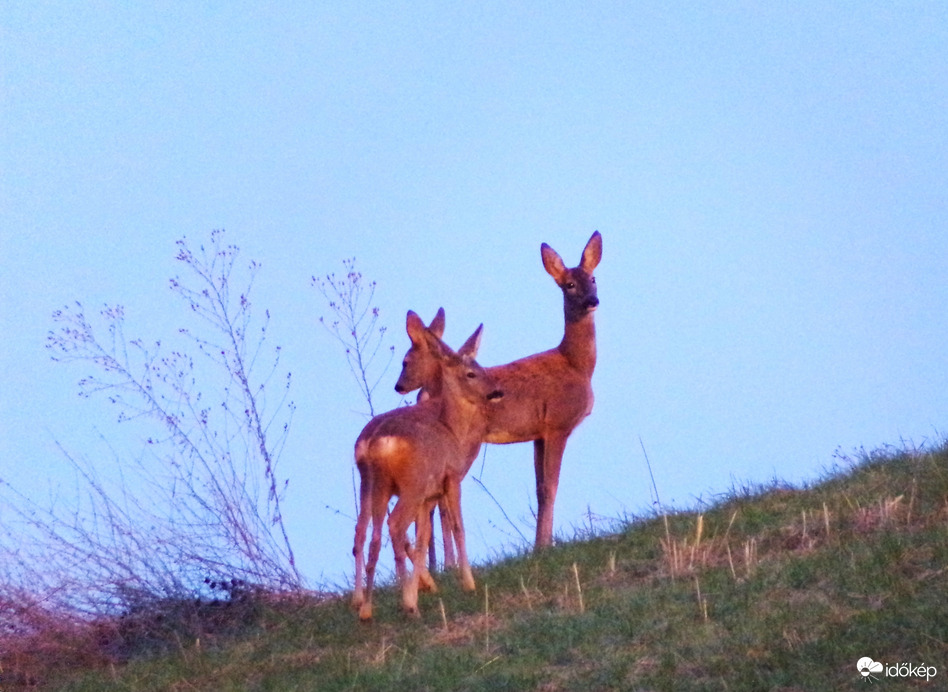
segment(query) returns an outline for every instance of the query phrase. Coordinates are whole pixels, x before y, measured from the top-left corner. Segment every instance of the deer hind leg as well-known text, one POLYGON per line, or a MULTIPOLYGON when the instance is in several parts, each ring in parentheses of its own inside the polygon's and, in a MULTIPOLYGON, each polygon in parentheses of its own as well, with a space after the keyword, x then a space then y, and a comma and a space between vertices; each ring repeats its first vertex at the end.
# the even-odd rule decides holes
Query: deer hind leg
POLYGON ((366 621, 371 619, 373 610, 372 603, 372 596, 376 567, 380 554, 382 539, 382 531, 390 493, 383 492, 381 488, 373 487, 371 495, 372 537, 370 542, 368 560, 365 570, 366 576, 366 587, 364 600, 361 604, 359 614, 361 620, 366 621))
POLYGON ((365 601, 364 585, 365 561, 364 548, 368 525, 371 518, 371 479, 367 470, 360 466, 359 470, 361 479, 360 488, 360 503, 359 514, 356 525, 353 552, 355 560, 355 586, 352 599, 352 607, 359 609, 365 601))
POLYGON ((537 484, 537 526, 535 547, 539 548, 552 546, 553 522, 553 512, 563 454, 568 434, 554 433, 534 441, 534 460, 537 484))
POLYGON ((462 588, 467 591, 472 591, 476 588, 466 549, 466 542, 460 500, 460 482, 451 480, 447 483, 445 489, 446 493, 443 502, 447 505, 450 521, 450 528, 446 530, 446 535, 452 535, 457 545, 462 588))

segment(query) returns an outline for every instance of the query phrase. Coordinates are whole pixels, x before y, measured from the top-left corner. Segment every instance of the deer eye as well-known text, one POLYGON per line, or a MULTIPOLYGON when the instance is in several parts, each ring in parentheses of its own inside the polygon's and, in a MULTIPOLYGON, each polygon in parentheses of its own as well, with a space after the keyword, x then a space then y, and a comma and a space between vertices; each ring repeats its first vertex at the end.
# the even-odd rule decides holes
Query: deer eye
POLYGON ((476 375, 473 371, 468 371, 466 374, 467 378, 472 379, 473 379, 477 376, 476 375))
POLYGON ((591 276, 590 279, 593 284, 597 283, 596 282, 596 278, 591 276))
POLYGON ((569 290, 573 290, 575 287, 575 283, 571 281, 572 282, 567 282, 566 287, 569 290))

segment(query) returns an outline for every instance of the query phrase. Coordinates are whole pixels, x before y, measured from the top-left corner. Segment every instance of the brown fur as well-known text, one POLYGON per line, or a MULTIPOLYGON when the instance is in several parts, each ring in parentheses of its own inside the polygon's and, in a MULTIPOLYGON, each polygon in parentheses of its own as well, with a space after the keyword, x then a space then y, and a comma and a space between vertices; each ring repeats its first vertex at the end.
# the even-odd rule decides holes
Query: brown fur
POLYGON ((424 556, 431 532, 429 516, 436 502, 443 498, 452 533, 457 541, 463 587, 473 591, 474 583, 466 552, 460 503, 460 482, 478 452, 486 431, 488 402, 502 398, 493 381, 474 360, 479 343, 481 326, 456 354, 425 326, 414 312, 409 312, 406 326, 414 347, 424 350, 438 366, 443 393, 438 397, 376 416, 365 427, 355 443, 355 457, 361 480, 360 505, 353 551, 356 561, 356 580, 353 602, 363 620, 371 619, 374 575, 381 545, 382 526, 391 496, 398 495, 398 500, 388 519, 397 575, 402 586, 402 604, 407 613, 418 614, 417 593, 420 586, 434 590, 434 582, 424 564, 424 556), (363 549, 370 521, 372 530, 368 561, 364 559, 363 549), (414 549, 408 539, 408 527, 416 523, 416 539, 414 549), (409 577, 405 562, 406 558, 412 560, 413 568, 409 577))
MULTIPOLYGON (((567 268, 558 254, 545 243, 541 245, 541 256, 544 267, 563 292, 565 325, 563 339, 557 347, 507 364, 486 368, 505 395, 504 399, 490 408, 485 441, 498 444, 533 441, 538 507, 536 547, 552 545, 553 511, 563 453, 569 435, 592 410, 594 400, 591 381, 596 362, 595 327, 593 313, 599 303, 593 271, 600 262, 602 250, 602 236, 596 231, 585 246, 579 267, 567 268)), ((403 370, 400 380, 405 392, 423 385, 432 397, 438 396, 437 384, 431 386, 403 370)), ((405 358, 415 374, 423 371, 422 361, 429 356, 413 346, 405 358)))
MULTIPOLYGON (((421 340, 417 344, 413 342, 412 347, 403 358, 402 369, 394 389, 402 395, 420 387, 417 398, 418 404, 431 398, 431 392, 437 392, 440 397, 442 369, 432 352, 426 345, 425 341, 421 340)), ((443 499, 437 503, 441 521, 445 568, 453 568, 457 566, 457 559, 455 554, 451 528, 452 522, 448 508, 443 499)), ((427 328, 432 334, 440 339, 443 335, 445 327, 445 311, 441 307, 427 328)), ((435 544, 431 541, 428 548, 428 566, 433 570, 436 566, 436 557, 435 544)), ((428 520, 433 523, 433 509, 428 520)))

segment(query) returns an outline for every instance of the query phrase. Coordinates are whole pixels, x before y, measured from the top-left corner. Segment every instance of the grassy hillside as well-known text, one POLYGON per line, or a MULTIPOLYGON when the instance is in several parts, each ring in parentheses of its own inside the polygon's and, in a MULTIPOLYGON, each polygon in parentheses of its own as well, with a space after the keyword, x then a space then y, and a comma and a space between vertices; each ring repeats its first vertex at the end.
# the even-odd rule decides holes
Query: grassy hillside
POLYGON ((232 604, 183 608, 178 613, 127 619, 125 625, 100 628, 95 654, 73 657, 73 668, 29 669, 27 652, 4 658, 0 690, 33 678, 52 689, 79 690, 520 690, 863 690, 856 661, 867 656, 888 665, 907 663, 937 667, 936 679, 885 680, 885 672, 874 674, 882 689, 943 689, 948 675, 948 448, 932 452, 880 452, 841 462, 841 471, 808 489, 768 488, 736 490, 708 510, 625 522, 615 533, 565 543, 540 555, 521 555, 476 570, 477 594, 460 593, 451 574, 439 577, 440 593, 421 597, 422 618, 409 622, 398 613, 395 589, 379 593, 375 622, 360 625, 345 599, 249 599, 232 604))

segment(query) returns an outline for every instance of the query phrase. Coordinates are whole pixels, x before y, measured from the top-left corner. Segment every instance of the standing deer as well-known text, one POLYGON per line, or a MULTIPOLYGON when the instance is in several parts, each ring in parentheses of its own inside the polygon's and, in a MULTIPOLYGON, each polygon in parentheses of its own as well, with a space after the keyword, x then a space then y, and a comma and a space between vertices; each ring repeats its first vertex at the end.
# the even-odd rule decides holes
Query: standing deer
MULTIPOLYGON (((403 395, 420 388, 416 402, 424 402, 435 394, 440 397, 442 370, 440 363, 424 340, 412 341, 412 346, 403 359, 401 372, 395 386, 396 391, 403 395)), ((456 561, 450 527, 451 520, 446 503, 442 500, 438 504, 441 521, 444 552, 444 567, 456 567, 456 561)), ((439 339, 443 336, 445 325, 445 311, 439 307, 437 314, 427 328, 430 333, 439 339)), ((435 545, 432 541, 429 545, 429 566, 434 569, 436 562, 435 545)), ((433 509, 429 518, 433 522, 433 509)))
POLYGON ((438 500, 444 501, 461 563, 462 586, 468 590, 474 590, 474 582, 466 552, 460 503, 460 481, 476 457, 486 431, 488 406, 503 397, 493 379, 474 361, 483 329, 481 325, 456 354, 431 332, 414 312, 409 311, 405 325, 413 348, 424 348, 439 370, 440 394, 414 406, 398 408, 375 417, 365 427, 355 443, 355 459, 361 478, 359 515, 356 527, 353 552, 356 562, 355 589, 352 602, 362 620, 371 619, 374 576, 381 545, 382 526, 391 496, 399 496, 388 521, 397 575, 402 587, 402 606, 407 613, 416 615, 419 585, 434 590, 434 582, 425 566, 425 554, 431 532, 430 513, 438 500), (367 564, 363 552, 369 521, 373 524, 367 564), (416 524, 415 547, 411 547, 407 531, 412 522, 416 524), (413 568, 410 578, 404 561, 411 558, 413 568))
MULTIPOLYGON (((541 244, 541 256, 544 267, 563 291, 565 326, 563 339, 557 347, 507 364, 486 368, 505 395, 504 399, 489 409, 485 441, 499 445, 533 440, 538 509, 535 546, 539 548, 552 545, 553 512, 563 454, 568 436, 592 410, 594 400, 591 381, 596 362, 595 324, 593 314, 599 304, 593 272, 601 260, 602 238, 598 231, 592 234, 584 249, 579 267, 567 268, 558 254, 546 243, 541 244)), ((429 385, 422 376, 430 366, 431 355, 413 343, 404 363, 413 363, 414 378, 407 377, 405 368, 399 381, 403 392, 425 386, 428 396, 435 398, 439 395, 436 382, 429 385)), ((446 565, 451 554, 448 548, 449 532, 444 532, 446 565)), ((439 329, 445 328, 442 315, 439 329)))

